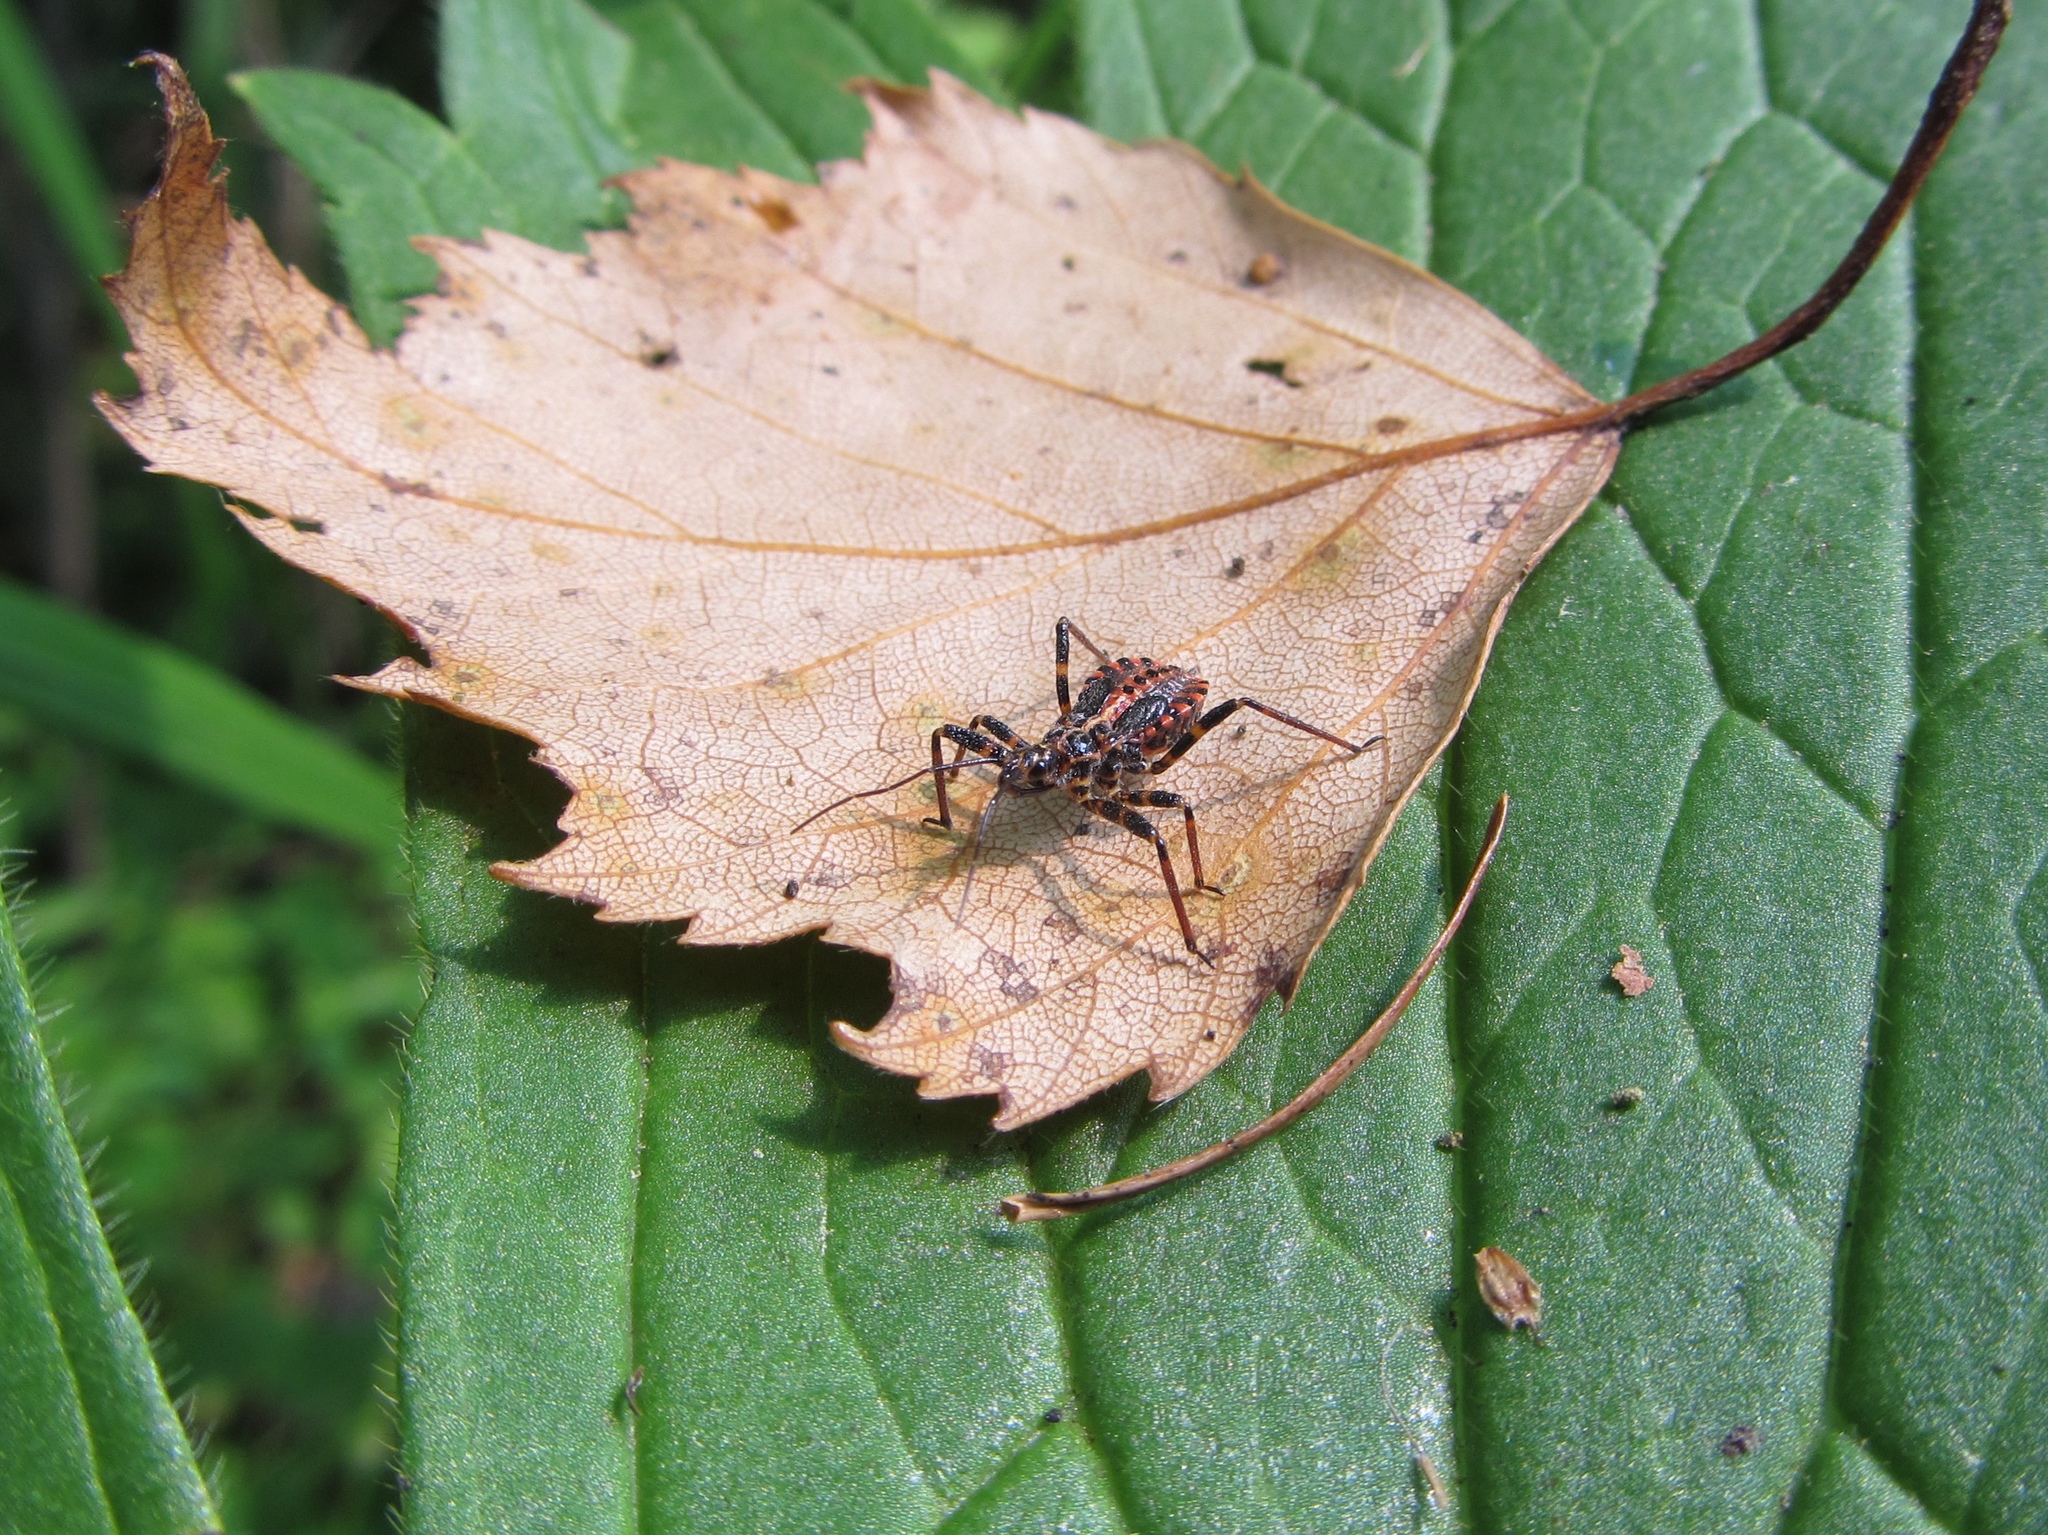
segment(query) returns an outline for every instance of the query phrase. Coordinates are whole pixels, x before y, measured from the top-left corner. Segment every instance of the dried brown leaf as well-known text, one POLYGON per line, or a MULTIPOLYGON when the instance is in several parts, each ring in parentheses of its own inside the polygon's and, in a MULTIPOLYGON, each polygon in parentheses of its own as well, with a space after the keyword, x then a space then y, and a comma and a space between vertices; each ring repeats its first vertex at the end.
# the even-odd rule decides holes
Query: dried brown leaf
MULTIPOLYGON (((1618 434, 1590 429, 1474 448, 1472 434, 1539 423, 1593 403, 1563 373, 1477 304, 1394 257, 1308 219, 1170 144, 1125 148, 1047 114, 1013 117, 942 77, 929 94, 868 87, 875 123, 865 161, 826 166, 819 187, 670 163, 626 177, 634 223, 568 255, 503 235, 421 242, 444 272, 392 353, 372 350, 350 319, 226 211, 209 127, 175 66, 159 65, 172 129, 162 185, 135 218, 135 256, 113 290, 136 339, 137 398, 102 407, 153 467, 226 486, 269 547, 391 613, 431 659, 396 663, 363 684, 520 731, 574 791, 558 849, 503 876, 598 905, 608 920, 690 919, 687 943, 762 943, 809 930, 892 959, 895 1004, 873 1031, 835 1030, 845 1048, 941 1097, 998 1093, 1001 1127, 1023 1125, 1142 1070, 1156 1100, 1183 1092, 1225 1058, 1268 993, 1290 994, 1406 799, 1456 727, 1514 589, 1607 477, 1618 434), (1035 737, 1052 722, 1051 632, 1066 614, 1112 650, 1199 668, 1218 698, 1247 693, 1375 749, 1355 758, 1261 719, 1211 735, 1166 780, 1198 805, 1207 864, 1225 894, 1191 899, 1211 968, 1185 952, 1151 849, 1056 797, 1006 800, 982 844, 926 825, 930 779, 789 830, 832 800, 914 770, 935 724, 989 711, 1035 737)), ((957 796, 970 829, 990 787, 970 773, 957 796)))

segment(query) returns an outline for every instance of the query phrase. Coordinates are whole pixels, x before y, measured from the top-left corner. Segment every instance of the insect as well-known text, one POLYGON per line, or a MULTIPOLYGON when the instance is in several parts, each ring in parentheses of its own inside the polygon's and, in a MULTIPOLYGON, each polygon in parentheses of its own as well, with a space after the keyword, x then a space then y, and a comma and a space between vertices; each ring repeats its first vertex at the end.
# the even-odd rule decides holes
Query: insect
POLYGON ((1355 744, 1251 697, 1233 697, 1202 713, 1209 684, 1193 670, 1141 657, 1112 659, 1067 617, 1061 617, 1055 632, 1055 686, 1060 715, 1041 742, 1030 742, 1003 720, 983 713, 966 724, 944 723, 931 732, 931 766, 880 788, 845 796, 793 828, 796 832, 850 801, 892 792, 928 774, 934 778, 939 813, 925 823, 953 828, 948 781, 965 768, 992 764, 1001 770, 996 791, 982 815, 983 829, 1002 795, 1063 791, 1086 810, 1153 844, 1187 951, 1209 964, 1196 939, 1166 839, 1143 809, 1178 809, 1183 815, 1194 889, 1221 893, 1204 875, 1194 809, 1183 795, 1143 786, 1182 758, 1203 736, 1244 708, 1357 754, 1381 738, 1355 744), (1077 697, 1070 693, 1070 648, 1076 639, 1101 663, 1084 678, 1077 697), (956 749, 949 763, 943 753, 948 742, 956 749))

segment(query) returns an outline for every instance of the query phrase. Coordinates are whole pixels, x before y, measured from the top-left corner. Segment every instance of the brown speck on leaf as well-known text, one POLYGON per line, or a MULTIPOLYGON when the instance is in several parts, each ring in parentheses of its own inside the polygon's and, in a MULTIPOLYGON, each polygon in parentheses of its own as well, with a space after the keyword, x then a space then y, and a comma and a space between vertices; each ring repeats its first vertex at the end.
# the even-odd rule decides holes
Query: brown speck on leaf
POLYGON ((1722 1456, 1732 1459, 1749 1455, 1758 1447, 1760 1437, 1755 1427, 1748 1425, 1737 1425, 1728 1432, 1719 1445, 1719 1451, 1722 1456))
POLYGON ((795 900, 800 890, 800 882, 795 879, 789 879, 783 887, 782 893, 785 900, 795 900))
POLYGON ((1625 996, 1633 999, 1650 991, 1656 983, 1656 979, 1643 968, 1641 954, 1632 946, 1622 945, 1619 950, 1621 958, 1610 970, 1611 977, 1620 987, 1625 996))
POLYGON ((780 234, 796 226, 799 220, 787 201, 776 196, 762 196, 749 201, 751 209, 771 233, 780 234))
POLYGON ((1526 1326, 1533 1332, 1540 1330, 1542 1315, 1542 1289, 1519 1261, 1501 1249, 1489 1246, 1477 1251, 1475 1259, 1480 1296, 1499 1322, 1510 1331, 1526 1326))
POLYGON ((1247 568, 1245 558, 1241 555, 1233 557, 1225 568, 1224 575, 1226 579, 1235 580, 1242 578, 1247 568))
POLYGON ((1254 257, 1246 272, 1245 281, 1249 286, 1260 287, 1269 286, 1285 275, 1286 265, 1280 256, 1271 252, 1262 252, 1254 257))
POLYGON ((1631 1111, 1637 1107, 1645 1100, 1645 1090, 1638 1086, 1627 1086, 1616 1091, 1606 1101, 1606 1108, 1612 1113, 1619 1114, 1631 1111))
POLYGON ((1451 1131, 1437 1137, 1433 1143, 1436 1150, 1445 1153, 1453 1153, 1463 1149, 1466 1143, 1463 1133, 1458 1131, 1451 1131))

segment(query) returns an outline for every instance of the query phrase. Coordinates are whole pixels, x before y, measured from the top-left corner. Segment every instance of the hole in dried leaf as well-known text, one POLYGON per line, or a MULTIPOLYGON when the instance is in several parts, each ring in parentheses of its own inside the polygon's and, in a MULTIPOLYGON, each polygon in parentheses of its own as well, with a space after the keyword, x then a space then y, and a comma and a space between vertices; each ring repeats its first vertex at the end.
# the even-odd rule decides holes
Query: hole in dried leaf
POLYGON ((1299 382, 1287 376, 1287 363, 1282 359, 1252 359, 1245 364, 1247 371, 1273 378, 1288 387, 1297 389, 1303 386, 1299 382))

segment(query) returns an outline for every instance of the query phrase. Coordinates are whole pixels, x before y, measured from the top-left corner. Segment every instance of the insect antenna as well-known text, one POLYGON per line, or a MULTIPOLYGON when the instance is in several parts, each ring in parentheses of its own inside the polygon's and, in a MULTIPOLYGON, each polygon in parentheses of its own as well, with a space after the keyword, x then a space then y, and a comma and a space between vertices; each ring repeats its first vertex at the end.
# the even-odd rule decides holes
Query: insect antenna
POLYGON ((951 772, 957 769, 985 765, 997 765, 1004 759, 992 756, 976 759, 968 759, 946 764, 939 768, 925 767, 896 781, 872 790, 855 792, 831 803, 790 829, 790 835, 799 832, 831 812, 859 798, 873 797, 893 792, 924 776, 937 772, 951 772))
POLYGON ((975 832, 969 844, 967 873, 964 881, 959 915, 956 919, 956 926, 963 924, 976 867, 978 850, 1003 792, 1000 782, 990 797, 977 821, 975 832))

